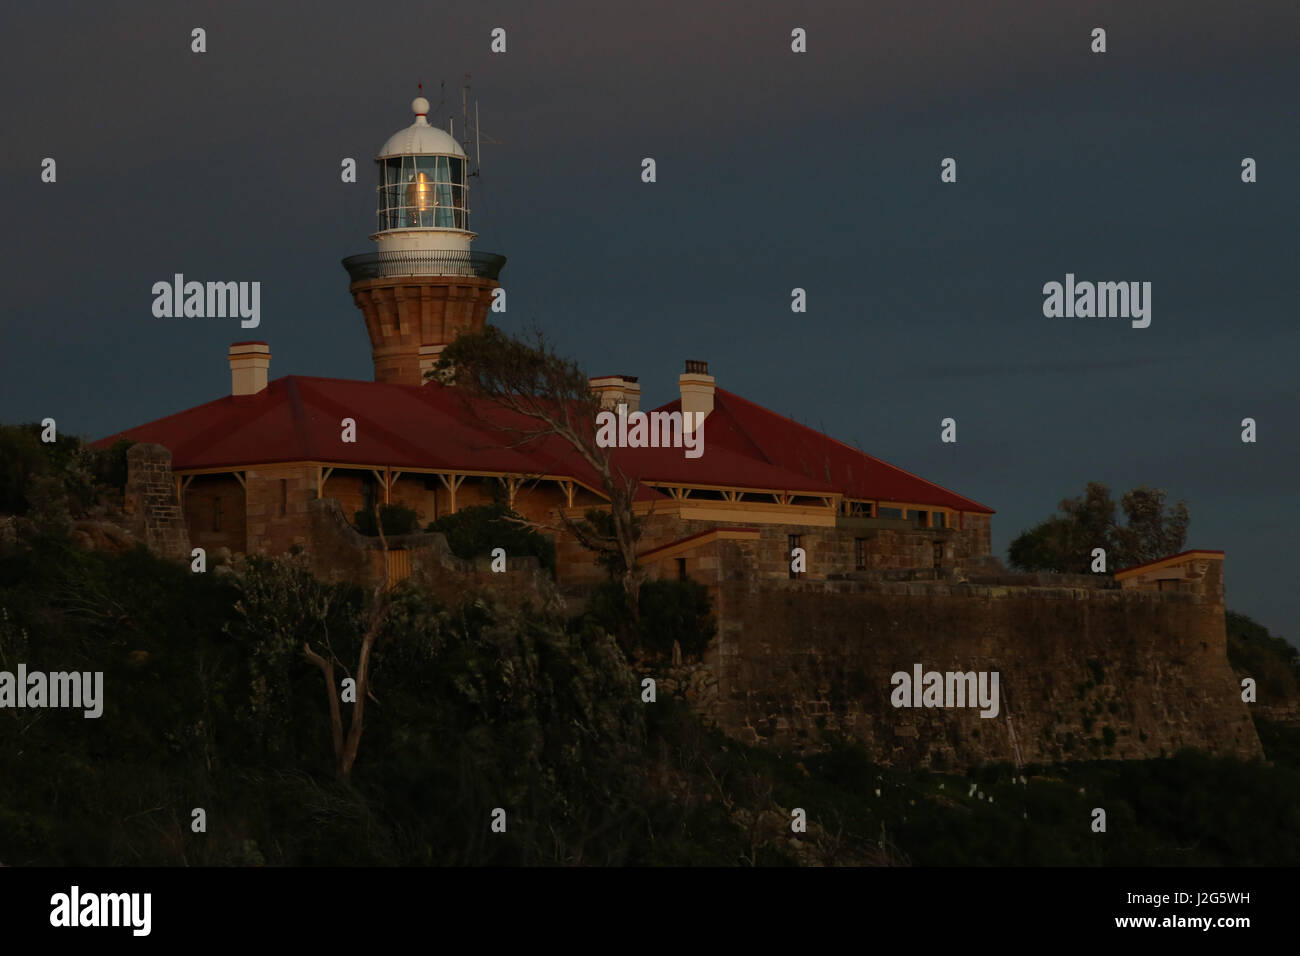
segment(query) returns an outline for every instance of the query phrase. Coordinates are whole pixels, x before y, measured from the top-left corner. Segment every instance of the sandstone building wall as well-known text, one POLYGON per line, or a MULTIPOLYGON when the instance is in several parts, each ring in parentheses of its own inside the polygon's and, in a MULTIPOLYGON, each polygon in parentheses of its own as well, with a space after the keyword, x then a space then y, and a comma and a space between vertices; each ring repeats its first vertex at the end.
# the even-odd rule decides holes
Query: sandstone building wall
POLYGON ((248 552, 247 521, 244 506, 245 499, 244 490, 234 476, 229 474, 195 475, 182 494, 183 509, 192 544, 212 552, 224 546, 234 552, 248 552))

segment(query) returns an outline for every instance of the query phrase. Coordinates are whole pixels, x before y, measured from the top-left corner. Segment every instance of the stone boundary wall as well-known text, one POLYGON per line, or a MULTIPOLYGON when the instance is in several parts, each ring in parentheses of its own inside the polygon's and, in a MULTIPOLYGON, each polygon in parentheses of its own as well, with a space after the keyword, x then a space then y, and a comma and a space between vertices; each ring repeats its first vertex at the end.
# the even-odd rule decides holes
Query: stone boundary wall
POLYGON ((127 450, 127 479, 124 496, 125 509, 130 518, 131 530, 135 537, 153 551, 166 557, 189 561, 191 549, 188 531, 177 493, 170 450, 159 444, 137 443, 127 450))
POLYGON ((743 550, 726 541, 723 574, 718 590, 719 635, 704 658, 719 680, 718 718, 723 730, 740 739, 803 750, 819 748, 824 732, 844 734, 865 744, 881 762, 902 766, 960 766, 989 761, 1044 762, 1053 760, 1157 757, 1187 746, 1245 758, 1262 757, 1261 746, 1227 659, 1223 606, 1191 593, 1162 593, 1092 587, 993 586, 946 582, 793 581, 779 587, 746 574, 743 550), (978 709, 896 708, 891 704, 892 675, 920 663, 925 671, 999 671, 1001 701, 996 718, 979 717, 978 709))

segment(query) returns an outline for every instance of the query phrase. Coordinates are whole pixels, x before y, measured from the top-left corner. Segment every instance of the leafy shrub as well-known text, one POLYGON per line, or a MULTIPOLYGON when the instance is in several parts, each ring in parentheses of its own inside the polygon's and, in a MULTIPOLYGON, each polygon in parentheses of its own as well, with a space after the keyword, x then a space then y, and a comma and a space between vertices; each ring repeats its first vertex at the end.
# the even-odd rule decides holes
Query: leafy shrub
POLYGON ((123 489, 128 478, 127 452, 135 442, 128 439, 120 439, 107 449, 96 450, 94 474, 97 483, 111 489, 123 489))
POLYGON ((0 427, 0 513, 11 514, 26 514, 30 507, 28 496, 32 476, 45 473, 49 468, 39 438, 29 428, 18 426, 0 427))
POLYGON ((134 443, 123 439, 108 449, 96 449, 77 436, 59 435, 57 441, 45 444, 40 438, 42 427, 34 422, 22 425, 0 426, 0 513, 20 515, 35 513, 68 515, 81 513, 95 503, 99 494, 107 490, 121 491, 127 479, 126 450, 134 443))
MULTIPOLYGON (((685 655, 701 655, 716 633, 716 626, 707 589, 693 580, 658 579, 644 582, 640 588, 639 605, 640 616, 638 633, 635 638, 641 649, 656 653, 670 653, 675 640, 685 655)), ((594 590, 588 602, 587 615, 612 634, 624 634, 631 616, 622 583, 608 580, 594 590)))
MULTIPOLYGON (((380 505, 379 512, 385 536, 409 534, 418 529, 418 518, 414 509, 398 504, 380 505)), ((356 528, 362 535, 377 536, 378 532, 376 528, 373 512, 360 510, 354 515, 356 528)))
POLYGON ((510 519, 522 519, 519 515, 503 504, 466 507, 452 514, 443 516, 428 525, 426 530, 443 534, 453 555, 467 560, 490 555, 494 548, 503 548, 508 556, 536 556, 543 568, 553 572, 555 565, 555 551, 553 542, 541 534, 510 519))
POLYGON ((1244 614, 1228 611, 1226 615, 1227 651, 1230 664, 1238 673, 1255 678, 1262 693, 1261 702, 1275 703, 1300 695, 1300 652, 1282 638, 1271 635, 1267 629, 1244 614))

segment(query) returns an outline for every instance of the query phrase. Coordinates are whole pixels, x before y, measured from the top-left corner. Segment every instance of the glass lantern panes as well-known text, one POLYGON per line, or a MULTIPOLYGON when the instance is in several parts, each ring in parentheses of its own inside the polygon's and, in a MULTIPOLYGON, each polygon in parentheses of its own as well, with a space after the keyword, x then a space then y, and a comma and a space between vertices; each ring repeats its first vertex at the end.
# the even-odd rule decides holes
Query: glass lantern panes
POLYGON ((468 228, 466 167, 464 159, 447 156, 403 156, 387 158, 381 161, 378 220, 380 231, 410 228, 468 228))

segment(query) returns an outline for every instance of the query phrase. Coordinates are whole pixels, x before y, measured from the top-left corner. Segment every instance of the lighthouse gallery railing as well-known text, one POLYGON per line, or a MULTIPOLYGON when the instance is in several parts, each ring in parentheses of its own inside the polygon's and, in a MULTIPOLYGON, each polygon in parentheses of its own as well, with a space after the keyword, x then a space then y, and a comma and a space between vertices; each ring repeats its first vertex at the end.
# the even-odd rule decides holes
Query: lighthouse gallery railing
POLYGON ((371 279, 415 275, 462 276, 497 280, 507 257, 493 253, 449 251, 400 251, 362 254, 343 259, 342 263, 353 282, 371 279))

